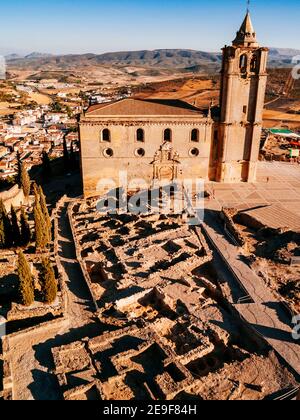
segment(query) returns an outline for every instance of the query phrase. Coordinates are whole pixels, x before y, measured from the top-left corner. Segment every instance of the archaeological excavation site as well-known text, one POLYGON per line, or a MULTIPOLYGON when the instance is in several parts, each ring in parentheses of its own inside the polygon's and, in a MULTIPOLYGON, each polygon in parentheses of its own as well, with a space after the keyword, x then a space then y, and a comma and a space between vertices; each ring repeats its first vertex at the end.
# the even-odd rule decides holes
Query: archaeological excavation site
MULTIPOLYGON (((54 213, 55 235, 53 250, 59 277, 59 312, 44 306, 44 311, 52 311, 51 317, 28 318, 30 323, 9 324, 11 331, 2 340, 1 370, 3 375, 2 398, 6 400, 17 399, 129 401, 275 400, 296 398, 299 388, 299 341, 292 338, 291 317, 299 308, 299 267, 296 262, 299 249, 299 219, 277 204, 243 208, 233 205, 216 210, 216 204, 206 192, 204 220, 196 222, 198 214, 191 202, 182 212, 160 211, 166 190, 162 189, 156 207, 148 207, 146 213, 120 209, 111 215, 101 211, 105 197, 69 199, 65 197, 60 200, 54 213), (290 228, 281 227, 281 220, 288 221, 290 228)), ((175 192, 171 197, 170 209, 174 210, 177 196, 175 192)))
MULTIPOLYGON (((297 388, 297 374, 263 335, 255 332, 252 325, 242 316, 240 310, 245 294, 241 282, 230 283, 226 280, 232 274, 223 270, 223 266, 208 238, 205 228, 201 226, 189 226, 183 216, 154 214, 132 214, 100 215, 96 208, 98 199, 91 199, 72 202, 68 211, 76 246, 77 255, 92 296, 98 327, 92 338, 86 337, 51 349, 55 376, 64 400, 185 400, 272 399, 283 391, 297 388)), ((249 296, 246 303, 256 305, 249 296)))
POLYGON ((282 6, 253 0, 217 2, 181 1, 65 1, 39 2, 28 0, 25 7, 18 7, 14 1, 1 3, 0 84, 0 401, 97 401, 93 415, 135 418, 151 415, 203 415, 202 401, 300 401, 300 98, 299 1, 286 0, 282 6))

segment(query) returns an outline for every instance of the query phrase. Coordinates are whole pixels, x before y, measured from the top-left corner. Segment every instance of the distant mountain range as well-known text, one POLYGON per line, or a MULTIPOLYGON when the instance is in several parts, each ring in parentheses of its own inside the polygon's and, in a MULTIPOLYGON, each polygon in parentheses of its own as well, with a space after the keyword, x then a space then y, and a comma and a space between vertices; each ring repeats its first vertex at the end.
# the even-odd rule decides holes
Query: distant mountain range
MULTIPOLYGON (((21 56, 17 54, 11 54, 6 56, 9 67, 28 67, 38 70, 46 66, 50 66, 60 70, 65 70, 80 66, 133 66, 142 67, 190 70, 191 71, 203 71, 216 68, 220 66, 222 57, 221 53, 213 53, 193 50, 175 49, 150 50, 137 51, 116 52, 101 54, 80 54, 58 55, 44 54, 35 52, 25 56, 21 56)), ((270 49, 269 64, 270 67, 285 67, 291 65, 292 58, 300 54, 300 50, 273 48, 270 49)))
POLYGON ((292 65, 292 61, 293 57, 300 56, 300 50, 291 49, 271 48, 270 49, 269 60, 269 64, 274 65, 272 64, 276 65, 278 62, 283 64, 284 65, 292 65))
POLYGON ((50 57, 54 55, 46 53, 44 53, 34 52, 27 55, 25 55, 14 53, 9 54, 5 55, 5 57, 8 61, 12 60, 21 59, 26 59, 37 58, 50 57))

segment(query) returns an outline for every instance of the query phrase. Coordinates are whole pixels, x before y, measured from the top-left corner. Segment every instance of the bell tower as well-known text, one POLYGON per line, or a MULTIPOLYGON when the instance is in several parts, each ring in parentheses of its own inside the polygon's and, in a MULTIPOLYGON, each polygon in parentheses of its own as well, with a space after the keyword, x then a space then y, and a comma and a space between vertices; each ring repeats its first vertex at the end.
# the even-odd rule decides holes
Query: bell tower
POLYGON ((267 78, 267 67, 268 49, 259 46, 248 10, 246 16, 231 46, 226 46, 223 50, 223 59, 221 75, 221 85, 220 100, 221 112, 218 130, 218 144, 215 163, 216 167, 215 177, 216 181, 232 183, 237 182, 255 182, 262 127, 262 121, 267 78))

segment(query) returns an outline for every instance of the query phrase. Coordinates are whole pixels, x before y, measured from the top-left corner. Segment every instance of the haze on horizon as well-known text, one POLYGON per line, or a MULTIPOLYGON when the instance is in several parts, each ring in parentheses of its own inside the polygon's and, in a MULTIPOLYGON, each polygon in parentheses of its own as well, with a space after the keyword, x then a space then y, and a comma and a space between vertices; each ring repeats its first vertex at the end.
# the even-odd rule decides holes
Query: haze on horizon
MULTIPOLYGON (((226 43, 230 44, 244 17, 246 8, 246 0, 216 0, 210 4, 200 0, 145 0, 112 0, 108 1, 100 0, 56 0, 48 1, 27 0, 13 0, 9 3, 0 0, 1 10, 0 39, 0 54, 19 53, 27 54, 35 51, 43 53, 62 54, 102 53, 106 52, 163 49, 189 49, 218 52, 226 43)), ((300 49, 300 28, 299 24, 300 10, 300 0, 287 0, 283 3, 279 0, 252 0, 251 11, 253 21, 260 44, 264 46, 300 49)))

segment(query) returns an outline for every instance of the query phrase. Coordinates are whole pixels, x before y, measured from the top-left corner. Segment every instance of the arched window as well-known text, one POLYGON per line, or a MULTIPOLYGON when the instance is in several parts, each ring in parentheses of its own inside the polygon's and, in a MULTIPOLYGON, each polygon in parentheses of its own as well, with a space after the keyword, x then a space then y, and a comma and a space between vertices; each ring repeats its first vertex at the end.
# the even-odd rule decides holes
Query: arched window
POLYGON ((109 129, 104 129, 102 132, 102 141, 105 142, 111 142, 111 134, 109 129))
POLYGON ((193 129, 191 133, 191 141, 194 142, 199 142, 199 130, 197 129, 193 129))
POLYGON ((138 129, 136 134, 136 138, 138 142, 144 142, 145 140, 145 134, 143 129, 138 129))
POLYGON ((248 55, 244 54, 240 57, 240 69, 242 73, 246 73, 247 71, 247 56, 248 55))
POLYGON ((167 142, 171 142, 172 140, 172 130, 170 129, 166 129, 164 132, 164 141, 167 142))
POLYGON ((251 60, 251 64, 250 66, 251 72, 256 72, 258 68, 258 57, 255 55, 254 55, 251 60))

